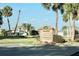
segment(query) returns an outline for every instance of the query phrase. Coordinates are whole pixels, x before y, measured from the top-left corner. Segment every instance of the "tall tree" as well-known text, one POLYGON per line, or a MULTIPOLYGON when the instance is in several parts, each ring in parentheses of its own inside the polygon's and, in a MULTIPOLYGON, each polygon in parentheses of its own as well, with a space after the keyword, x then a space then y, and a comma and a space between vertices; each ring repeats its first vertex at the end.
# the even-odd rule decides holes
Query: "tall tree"
POLYGON ((56 28, 55 33, 58 34, 58 11, 60 8, 62 14, 63 12, 62 4, 63 6, 62 2, 61 4, 55 3, 54 4, 48 3, 43 3, 42 5, 48 10, 53 9, 51 10, 55 11, 56 17, 56 28))
POLYGON ((72 18, 72 13, 71 12, 72 8, 70 4, 64 4, 63 7, 64 11, 63 16, 63 21, 68 22, 69 20, 69 26, 67 23, 67 28, 65 28, 69 31, 66 32, 70 34, 66 34, 69 35, 70 40, 72 35, 71 34, 70 28, 71 30, 72 28, 71 22, 72 18))
MULTIPOLYGON (((2 11, 0 9, 0 25, 2 25, 3 23, 2 11)), ((0 26, 0 27, 1 27, 2 26, 0 26)))
POLYGON ((9 6, 5 6, 2 11, 3 15, 7 20, 8 23, 9 31, 11 30, 10 25, 9 17, 12 16, 12 8, 9 6))
POLYGON ((52 8, 53 11, 55 11, 56 19, 56 35, 58 32, 58 14, 59 4, 58 3, 54 3, 53 7, 52 8))
POLYGON ((72 3, 73 8, 72 13, 73 17, 72 15, 73 25, 72 31, 73 29, 72 34, 73 32, 72 36, 72 40, 76 39, 75 38, 75 29, 76 31, 75 26, 75 20, 76 22, 79 18, 78 12, 79 10, 79 4, 78 3, 74 3, 73 5, 72 3))
POLYGON ((30 35, 31 30, 35 28, 30 24, 26 23, 24 23, 19 27, 24 31, 26 31, 27 29, 28 35, 30 35))
POLYGON ((75 36, 75 21, 78 20, 79 16, 78 15, 79 8, 79 4, 64 4, 64 9, 65 13, 64 11, 64 16, 63 20, 66 21, 70 20, 68 21, 72 20, 73 21, 70 32, 71 32, 71 36, 72 42, 74 40, 75 36))
POLYGON ((30 33, 33 27, 31 24, 27 24, 27 27, 28 35, 30 35, 30 33))
POLYGON ((24 31, 28 30, 27 29, 27 24, 25 23, 24 22, 21 26, 24 31))
POLYGON ((14 33, 16 32, 19 21, 20 17, 21 10, 19 10, 17 21, 15 28, 14 33))

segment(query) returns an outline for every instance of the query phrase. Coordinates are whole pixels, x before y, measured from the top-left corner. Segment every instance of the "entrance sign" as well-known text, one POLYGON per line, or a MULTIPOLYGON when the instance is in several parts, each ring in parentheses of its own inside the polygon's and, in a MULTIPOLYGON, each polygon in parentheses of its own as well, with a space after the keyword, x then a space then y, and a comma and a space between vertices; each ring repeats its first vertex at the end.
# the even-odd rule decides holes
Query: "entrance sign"
POLYGON ((44 28, 39 30, 40 40, 41 41, 45 43, 49 43, 53 42, 53 29, 48 27, 49 28, 44 28))

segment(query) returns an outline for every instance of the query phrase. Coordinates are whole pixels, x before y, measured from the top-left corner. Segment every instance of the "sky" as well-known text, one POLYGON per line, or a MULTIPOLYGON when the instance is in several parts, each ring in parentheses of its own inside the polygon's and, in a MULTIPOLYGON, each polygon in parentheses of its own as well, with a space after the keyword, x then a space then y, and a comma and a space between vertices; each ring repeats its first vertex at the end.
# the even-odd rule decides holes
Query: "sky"
MULTIPOLYGON (((11 27, 11 29, 14 29, 16 24, 18 15, 18 11, 21 10, 20 18, 19 23, 19 25, 23 23, 31 23, 32 25, 33 26, 37 29, 39 29, 43 26, 50 26, 55 28, 56 19, 55 12, 51 10, 47 10, 40 4, 42 3, 0 3, 0 8, 4 8, 3 7, 8 5, 8 6, 12 7, 13 11, 12 12, 13 14, 10 18, 9 16, 11 27)), ((62 16, 60 12, 59 11, 59 15, 57 16, 59 16, 58 23, 59 30, 61 30, 63 25, 62 16)), ((5 17, 3 20, 4 22, 2 26, 2 28, 7 29, 8 29, 7 19, 6 21, 5 17)), ((77 25, 78 25, 78 24, 77 23, 77 25)))

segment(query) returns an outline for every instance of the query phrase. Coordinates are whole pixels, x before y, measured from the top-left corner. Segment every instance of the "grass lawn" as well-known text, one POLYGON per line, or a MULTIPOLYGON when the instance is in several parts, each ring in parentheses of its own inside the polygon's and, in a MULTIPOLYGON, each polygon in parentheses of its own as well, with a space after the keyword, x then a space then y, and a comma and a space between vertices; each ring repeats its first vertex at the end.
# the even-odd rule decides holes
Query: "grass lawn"
POLYGON ((19 43, 24 44, 38 44, 39 43, 37 39, 35 38, 21 38, 19 39, 4 39, 0 40, 0 44, 21 44, 19 43))

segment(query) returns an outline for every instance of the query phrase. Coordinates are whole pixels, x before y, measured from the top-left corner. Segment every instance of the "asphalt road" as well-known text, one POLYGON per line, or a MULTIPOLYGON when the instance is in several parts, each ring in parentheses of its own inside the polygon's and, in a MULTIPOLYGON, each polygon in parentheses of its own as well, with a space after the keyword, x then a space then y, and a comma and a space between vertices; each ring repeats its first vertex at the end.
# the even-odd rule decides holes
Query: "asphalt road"
POLYGON ((43 46, 41 47, 0 47, 0 56, 68 56, 74 53, 75 53, 75 51, 79 50, 79 47, 77 50, 77 47, 57 47, 47 46, 43 46))
POLYGON ((70 56, 79 56, 79 51, 75 53, 70 56))

